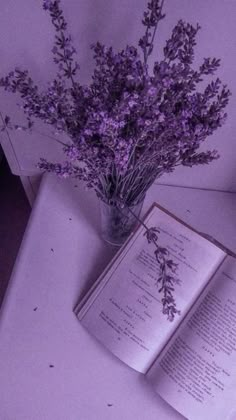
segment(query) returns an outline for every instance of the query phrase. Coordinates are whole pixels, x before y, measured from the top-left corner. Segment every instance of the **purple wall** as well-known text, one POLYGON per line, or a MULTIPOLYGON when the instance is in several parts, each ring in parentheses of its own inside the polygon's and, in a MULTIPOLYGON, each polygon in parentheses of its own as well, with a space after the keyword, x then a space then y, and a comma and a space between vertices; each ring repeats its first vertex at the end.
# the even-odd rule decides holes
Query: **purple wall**
MULTIPOLYGON (((235 44, 236 34, 236 0, 165 0, 166 19, 161 22, 157 39, 157 47, 154 51, 153 60, 161 54, 161 47, 169 36, 174 25, 181 18, 193 24, 199 23, 202 28, 198 35, 195 65, 198 66, 203 58, 209 56, 222 58, 222 63, 218 75, 230 88, 233 94, 228 107, 228 119, 225 125, 211 136, 205 144, 205 148, 218 149, 221 155, 220 159, 208 166, 190 168, 180 168, 173 174, 161 178, 160 182, 171 184, 236 191, 236 169, 235 165, 236 147, 236 120, 234 116, 236 108, 235 64, 236 48, 235 44)), ((93 65, 92 55, 88 45, 98 40, 116 48, 123 48, 127 43, 132 44, 137 42, 141 34, 142 29, 140 21, 146 2, 145 0, 61 0, 70 31, 75 41, 81 67, 80 80, 85 83, 89 81, 93 65)), ((29 68, 34 79, 43 86, 46 81, 53 77, 54 66, 50 52, 52 47, 54 33, 47 13, 42 10, 42 1, 28 0, 21 1, 9 0, 1 0, 0 35, 1 74, 5 74, 16 65, 29 68)), ((36 134, 33 139, 19 133, 10 133, 19 160, 21 169, 27 173, 35 173, 34 164, 47 148, 47 157, 57 156, 59 152, 54 149, 55 144, 36 134)), ((0 109, 4 114, 4 110, 14 115, 20 115, 15 105, 16 97, 10 98, 1 92, 0 101, 0 109)))

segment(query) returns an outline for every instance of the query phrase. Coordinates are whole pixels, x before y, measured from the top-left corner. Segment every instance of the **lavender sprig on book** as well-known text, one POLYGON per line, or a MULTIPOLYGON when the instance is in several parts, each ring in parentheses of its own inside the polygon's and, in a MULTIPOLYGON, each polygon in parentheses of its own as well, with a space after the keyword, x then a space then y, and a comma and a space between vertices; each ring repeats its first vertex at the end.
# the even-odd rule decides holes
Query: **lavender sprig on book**
POLYGON ((176 277, 176 273, 178 265, 169 258, 169 251, 164 247, 158 246, 158 239, 157 232, 159 232, 157 228, 153 227, 146 230, 144 234, 146 236, 149 243, 154 243, 156 247, 154 253, 160 267, 160 273, 158 278, 155 284, 159 287, 158 291, 163 294, 163 298, 161 300, 163 307, 163 314, 167 315, 167 319, 170 321, 173 321, 176 314, 180 315, 181 313, 176 307, 175 299, 173 295, 174 289, 174 284, 180 284, 180 280, 176 277))
MULTIPOLYGON (((158 234, 160 231, 155 227, 148 228, 146 224, 138 218, 140 224, 145 228, 144 237, 145 235, 149 244, 153 243, 155 247, 154 255, 159 265, 159 276, 156 281, 156 285, 158 288, 158 292, 163 294, 163 296, 161 300, 162 304, 162 311, 164 315, 167 315, 167 319, 170 321, 174 320, 176 314, 179 315, 182 313, 177 309, 175 299, 173 295, 174 289, 174 284, 180 284, 180 279, 176 278, 176 273, 178 266, 173 260, 169 258, 169 252, 166 247, 161 247, 158 243, 158 234)), ((132 213, 131 209, 128 210, 132 213)))

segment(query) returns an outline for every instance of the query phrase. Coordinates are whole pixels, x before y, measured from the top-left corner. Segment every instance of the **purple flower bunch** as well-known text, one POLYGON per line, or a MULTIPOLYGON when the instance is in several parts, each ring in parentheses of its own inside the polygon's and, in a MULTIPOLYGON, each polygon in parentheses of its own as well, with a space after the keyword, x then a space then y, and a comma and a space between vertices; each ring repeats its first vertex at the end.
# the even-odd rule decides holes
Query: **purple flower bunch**
POLYGON ((38 166, 43 170, 53 172, 62 177, 72 176, 84 180, 88 188, 93 188, 101 199, 107 202, 117 200, 131 206, 141 199, 154 181, 164 173, 171 172, 179 165, 190 166, 209 163, 218 157, 217 151, 197 152, 204 140, 223 124, 226 118, 225 108, 228 102, 230 93, 226 86, 217 78, 209 83, 203 92, 196 92, 196 86, 202 81, 204 76, 213 75, 221 63, 219 59, 204 58, 203 64, 196 71, 192 67, 197 32, 200 28, 199 24, 195 27, 180 20, 174 28, 171 36, 164 47, 162 60, 155 62, 153 68, 149 70, 148 59, 152 53, 158 24, 165 16, 162 12, 164 0, 149 0, 142 22, 146 31, 139 41, 140 52, 135 46, 129 46, 118 52, 99 43, 92 45, 95 63, 91 84, 87 86, 80 84, 77 77, 79 66, 74 57, 76 53, 71 37, 67 32, 67 26, 59 0, 44 0, 43 7, 50 15, 55 31, 55 42, 52 51, 58 70, 56 77, 44 92, 40 92, 26 70, 16 69, 0 80, 0 85, 8 91, 20 94, 23 103, 22 107, 28 122, 26 127, 12 124, 9 117, 5 117, 4 128, 32 129, 36 118, 52 126, 57 133, 62 132, 68 134, 68 144, 62 145, 67 160, 63 163, 52 163, 42 158, 38 166))
MULTIPOLYGON (((16 69, 0 79, 0 85, 7 91, 20 94, 23 103, 22 108, 27 118, 27 126, 22 126, 12 123, 9 116, 5 117, 2 129, 11 128, 33 131, 35 120, 41 120, 54 128, 55 133, 67 133, 68 144, 61 143, 66 157, 65 163, 52 163, 41 157, 38 167, 44 171, 53 172, 62 177, 74 177, 83 181, 88 188, 93 188, 99 198, 109 204, 116 203, 118 208, 130 207, 140 202, 153 182, 163 174, 173 172, 178 165, 190 166, 209 163, 219 157, 216 150, 204 152, 198 151, 202 143, 224 123, 227 115, 224 110, 228 103, 230 92, 218 78, 212 80, 202 92, 197 91, 197 87, 204 77, 214 75, 220 64, 220 59, 205 58, 198 69, 193 69, 194 51, 199 25, 193 26, 180 20, 173 29, 170 39, 166 41, 163 51, 163 59, 154 62, 153 68, 149 69, 148 60, 152 53, 156 34, 159 23, 166 16, 162 13, 164 0, 150 0, 143 15, 142 23, 145 29, 137 47, 127 45, 125 49, 118 52, 98 42, 91 46, 95 62, 95 67, 90 85, 81 85, 78 80, 79 65, 75 59, 76 50, 72 44, 72 38, 67 32, 67 26, 59 0, 43 0, 43 7, 50 15, 55 31, 55 41, 52 52, 58 70, 55 78, 48 86, 47 91, 40 91, 29 75, 27 70, 16 69)), ((162 298, 163 312, 171 322, 179 312, 173 295, 174 285, 180 281, 175 277, 176 265, 170 258, 167 250, 159 245, 156 228, 146 228, 147 241, 156 244, 155 256, 160 266, 160 275, 157 282, 162 298)))

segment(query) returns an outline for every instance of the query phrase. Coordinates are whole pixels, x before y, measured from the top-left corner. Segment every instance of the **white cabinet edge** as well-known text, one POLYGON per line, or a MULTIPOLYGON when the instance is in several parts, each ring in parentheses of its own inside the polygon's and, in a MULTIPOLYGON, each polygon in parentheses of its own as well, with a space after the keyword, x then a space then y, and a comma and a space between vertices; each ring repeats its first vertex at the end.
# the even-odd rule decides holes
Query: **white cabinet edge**
POLYGON ((35 175, 33 176, 20 176, 21 181, 27 197, 32 208, 36 197, 38 192, 42 177, 42 175, 35 175))

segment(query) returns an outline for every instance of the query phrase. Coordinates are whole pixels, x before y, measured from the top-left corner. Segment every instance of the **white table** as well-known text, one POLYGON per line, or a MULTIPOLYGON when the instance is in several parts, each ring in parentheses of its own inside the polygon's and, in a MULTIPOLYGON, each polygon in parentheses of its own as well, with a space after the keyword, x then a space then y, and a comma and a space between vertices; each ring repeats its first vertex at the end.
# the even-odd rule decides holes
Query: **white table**
MULTIPOLYGON (((173 420, 183 418, 155 394, 142 376, 126 366, 103 348, 82 328, 72 311, 79 298, 96 279, 115 252, 102 242, 99 236, 99 209, 97 200, 93 192, 82 192, 81 186, 73 180, 61 180, 51 175, 45 175, 31 215, 15 265, 0 317, 0 420, 173 420)), ((144 205, 143 214, 154 200, 199 230, 213 236, 235 252, 236 248, 236 194, 213 192, 154 185, 150 190, 144 205)))

